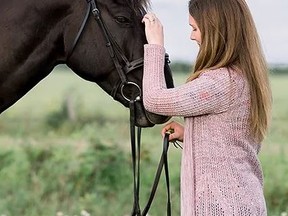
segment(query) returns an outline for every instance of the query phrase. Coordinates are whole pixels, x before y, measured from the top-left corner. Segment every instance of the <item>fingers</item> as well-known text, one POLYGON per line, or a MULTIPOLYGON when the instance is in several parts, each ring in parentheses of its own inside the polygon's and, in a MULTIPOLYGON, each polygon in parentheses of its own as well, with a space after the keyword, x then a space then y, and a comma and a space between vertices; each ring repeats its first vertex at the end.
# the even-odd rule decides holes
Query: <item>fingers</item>
POLYGON ((155 23, 156 19, 158 20, 155 14, 151 13, 146 13, 148 14, 144 15, 142 22, 145 22, 145 24, 149 22, 150 23, 155 23))
POLYGON ((161 133, 163 138, 166 134, 169 134, 169 136, 168 140, 170 141, 175 139, 175 133, 171 132, 168 131, 171 129, 165 130, 167 129, 162 129, 162 132, 161 133))
POLYGON ((165 125, 162 129, 161 133, 163 137, 164 137, 167 132, 169 135, 169 140, 173 139, 171 138, 175 139, 174 134, 175 136, 175 129, 174 131, 175 125, 175 121, 174 123, 173 121, 165 125))
POLYGON ((175 134, 173 133, 172 132, 169 136, 169 141, 175 140, 176 138, 175 139, 175 134))
POLYGON ((156 16, 156 15, 152 13, 148 13, 143 17, 142 21, 145 25, 145 33, 148 44, 155 44, 159 45, 164 46, 164 38, 163 27, 160 21, 156 16))
POLYGON ((161 133, 164 138, 165 134, 166 133, 170 130, 173 130, 172 124, 174 123, 172 122, 171 122, 167 124, 162 128, 161 133))
POLYGON ((182 142, 183 141, 184 129, 182 125, 177 122, 172 121, 172 122, 169 123, 165 125, 162 129, 161 133, 163 137, 164 137, 166 133, 169 133, 169 141, 171 141, 178 140, 182 142))

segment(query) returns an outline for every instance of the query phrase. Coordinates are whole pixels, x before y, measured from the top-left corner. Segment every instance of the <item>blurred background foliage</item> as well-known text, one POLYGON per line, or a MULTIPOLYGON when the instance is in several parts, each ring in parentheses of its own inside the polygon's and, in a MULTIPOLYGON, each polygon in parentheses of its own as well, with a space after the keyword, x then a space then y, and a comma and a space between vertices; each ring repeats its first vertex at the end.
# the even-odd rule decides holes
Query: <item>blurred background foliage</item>
MULTIPOLYGON (((11 216, 26 216, 83 215, 83 211, 93 215, 112 215, 119 216, 129 215, 132 209, 133 189, 129 131, 129 111, 110 97, 96 85, 82 80, 64 66, 60 66, 16 104, 0 115, 0 215, 11 216)), ((288 151, 288 103, 287 97, 288 87, 288 69, 283 67, 273 68, 271 70, 271 81, 273 92, 273 121, 270 133, 264 143, 260 154, 265 180, 265 195, 270 215, 280 215, 288 210, 288 159, 287 155, 288 151)), ((141 204, 143 207, 148 197, 162 149, 162 142, 160 134, 161 124, 151 128, 143 129, 141 157, 141 204)), ((181 150, 170 147, 169 158, 172 192, 173 215, 179 215, 179 175, 181 150)), ((166 206, 166 191, 163 177, 149 215, 164 215, 166 206)), ((192 67, 183 61, 171 65, 176 85, 184 83, 192 67)), ((177 117, 176 121, 183 121, 177 117)))

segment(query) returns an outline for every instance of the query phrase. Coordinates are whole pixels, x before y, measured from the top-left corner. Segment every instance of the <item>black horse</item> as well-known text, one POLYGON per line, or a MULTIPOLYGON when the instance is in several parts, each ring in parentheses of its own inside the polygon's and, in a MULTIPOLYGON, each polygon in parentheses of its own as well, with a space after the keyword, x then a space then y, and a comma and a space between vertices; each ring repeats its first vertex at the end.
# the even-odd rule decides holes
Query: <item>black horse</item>
POLYGON ((145 0, 97 0, 88 0, 0 0, 0 7, 0 113, 11 106, 51 72, 56 65, 65 64, 81 77, 85 79, 96 83, 116 100, 125 106, 129 106, 129 100, 140 100, 136 105, 136 125, 144 127, 151 126, 167 121, 167 117, 153 114, 146 112, 140 99, 141 93, 143 65, 143 45, 146 41, 144 31, 144 27, 141 20, 149 3, 145 0))

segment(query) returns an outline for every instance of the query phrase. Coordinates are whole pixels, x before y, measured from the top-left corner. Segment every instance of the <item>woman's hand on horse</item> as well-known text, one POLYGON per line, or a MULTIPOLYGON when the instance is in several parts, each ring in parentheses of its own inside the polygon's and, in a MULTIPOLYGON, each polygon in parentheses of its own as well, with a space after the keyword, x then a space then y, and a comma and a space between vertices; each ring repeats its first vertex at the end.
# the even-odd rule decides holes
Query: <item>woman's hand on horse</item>
POLYGON ((148 13, 143 17, 142 21, 145 25, 145 31, 146 37, 148 44, 155 44, 159 45, 164 46, 164 38, 163 27, 160 21, 156 16, 156 15, 152 13, 148 13))
POLYGON ((165 134, 165 133, 169 133, 169 141, 178 141, 183 142, 184 130, 184 126, 181 124, 177 122, 172 121, 164 126, 161 132, 161 133, 164 138, 165 134))

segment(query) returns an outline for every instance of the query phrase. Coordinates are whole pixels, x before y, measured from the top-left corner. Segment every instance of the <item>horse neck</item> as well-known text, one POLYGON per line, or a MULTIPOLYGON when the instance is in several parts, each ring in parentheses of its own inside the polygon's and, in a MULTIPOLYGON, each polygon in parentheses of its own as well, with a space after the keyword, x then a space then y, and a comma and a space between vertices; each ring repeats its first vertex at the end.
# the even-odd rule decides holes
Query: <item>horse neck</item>
MULTIPOLYGON (((11 0, 9 1, 2 1, 0 4, 1 19, 0 20, 0 55, 3 57, 0 63, 0 113, 9 107, 19 99, 41 80, 51 72, 56 65, 65 59, 65 53, 64 28, 67 23, 69 16, 74 13, 75 4, 81 5, 80 0, 11 0)), ((85 1, 81 4, 85 7, 85 1)))

